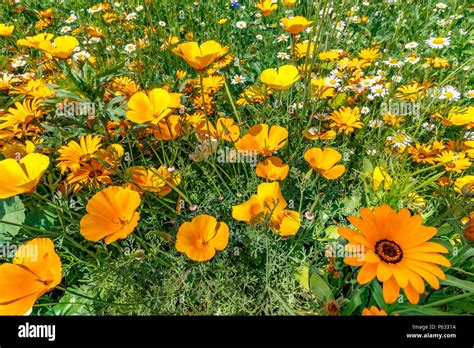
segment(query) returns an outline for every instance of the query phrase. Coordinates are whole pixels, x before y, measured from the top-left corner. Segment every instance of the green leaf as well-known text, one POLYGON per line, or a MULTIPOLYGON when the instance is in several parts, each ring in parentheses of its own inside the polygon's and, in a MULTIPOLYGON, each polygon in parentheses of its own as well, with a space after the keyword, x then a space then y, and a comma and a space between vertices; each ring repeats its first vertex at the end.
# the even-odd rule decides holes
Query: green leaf
MULTIPOLYGON (((92 306, 94 301, 79 296, 71 293, 66 293, 61 298, 58 303, 51 308, 45 315, 60 316, 87 315, 93 314, 92 306)), ((78 288, 74 288, 73 290, 83 294, 91 295, 89 286, 83 286, 78 288)))
MULTIPOLYGON (((4 200, 0 200, 0 216, 2 222, 10 222, 16 224, 22 224, 25 220, 25 208, 22 202, 18 196, 14 196, 4 200)), ((6 223, 0 223, 0 240, 9 240, 13 236, 17 234, 21 228, 21 226, 16 226, 10 225, 6 223)))
POLYGON ((358 307, 362 305, 363 302, 362 299, 363 290, 359 288, 360 289, 355 290, 353 294, 352 293, 350 302, 345 305, 343 309, 341 314, 344 315, 351 315, 358 307))
POLYGON ((312 294, 317 298, 315 299, 320 300, 324 301, 333 297, 331 289, 325 280, 319 275, 315 273, 312 273, 310 279, 310 287, 312 294))
POLYGON ((298 269, 299 270, 295 273, 295 277, 303 288, 308 291, 310 290, 309 283, 309 267, 307 266, 303 266, 298 269))
POLYGON ((446 280, 439 282, 443 285, 453 286, 463 290, 474 293, 474 282, 469 281, 465 280, 462 280, 450 275, 446 275, 446 280))

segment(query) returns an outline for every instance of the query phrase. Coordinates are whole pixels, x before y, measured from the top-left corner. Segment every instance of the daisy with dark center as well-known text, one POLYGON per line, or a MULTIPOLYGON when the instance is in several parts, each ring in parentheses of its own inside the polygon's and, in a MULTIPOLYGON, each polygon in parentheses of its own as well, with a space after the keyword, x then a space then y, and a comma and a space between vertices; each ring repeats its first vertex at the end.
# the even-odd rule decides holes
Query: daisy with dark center
POLYGON ((437 243, 428 241, 437 233, 436 228, 423 226, 421 215, 411 215, 408 209, 404 208, 397 212, 387 205, 383 205, 379 207, 375 207, 373 211, 364 207, 360 212, 361 218, 349 215, 348 219, 361 233, 349 228, 339 228, 339 234, 349 241, 347 248, 354 250, 364 250, 363 255, 345 257, 344 262, 352 266, 362 266, 358 273, 357 280, 360 284, 367 284, 375 278, 383 284, 383 296, 386 303, 391 304, 397 300, 401 287, 411 304, 419 303, 419 296, 425 292, 425 281, 435 289, 440 289, 439 279, 445 280, 445 274, 439 266, 451 267, 449 260, 439 254, 449 252, 445 247, 437 243))

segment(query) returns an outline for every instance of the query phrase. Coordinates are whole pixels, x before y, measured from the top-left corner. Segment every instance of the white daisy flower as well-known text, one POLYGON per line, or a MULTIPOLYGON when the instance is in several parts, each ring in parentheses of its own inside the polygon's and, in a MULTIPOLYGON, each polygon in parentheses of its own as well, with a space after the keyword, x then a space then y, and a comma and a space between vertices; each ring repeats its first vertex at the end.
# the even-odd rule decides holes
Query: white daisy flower
POLYGON ((243 21, 240 21, 236 22, 236 27, 240 29, 244 29, 247 28, 247 23, 243 21))
POLYGON ((124 49, 127 53, 131 53, 135 51, 136 49, 136 45, 134 44, 127 44, 124 48, 124 49))
POLYGON ((72 29, 72 28, 68 26, 63 26, 65 27, 62 27, 60 31, 62 34, 70 32, 72 29))
POLYGON ((132 12, 130 13, 125 16, 125 20, 127 21, 131 21, 136 19, 137 15, 135 12, 132 12))
POLYGON ((259 34, 257 35, 256 36, 256 40, 260 40, 259 41, 263 40, 263 36, 259 34))
POLYGON ((417 47, 418 45, 418 43, 416 42, 410 42, 404 45, 405 49, 413 49, 417 47))
POLYGON ((435 38, 431 38, 425 41, 428 46, 435 49, 440 49, 446 47, 448 47, 450 44, 450 38, 448 37, 445 38, 441 37, 437 37, 435 38))
POLYGON ((474 90, 469 90, 465 92, 464 96, 469 99, 470 99, 474 98, 474 90))
POLYGON ((405 62, 409 63, 413 65, 417 63, 418 61, 419 63, 420 58, 415 56, 410 56, 405 59, 405 62))
POLYGON ((404 63, 403 61, 399 61, 398 59, 390 57, 389 60, 384 61, 385 64, 391 67, 401 67, 405 64, 404 63))
POLYGON ((76 15, 73 13, 71 13, 69 17, 65 20, 65 23, 70 24, 76 21, 77 19, 76 15))
POLYGON ((460 93, 455 87, 451 86, 446 86, 441 89, 441 93, 439 97, 441 100, 455 101, 459 100, 459 99, 461 95, 460 93))
POLYGON ((337 77, 333 76, 330 76, 325 78, 325 86, 330 87, 336 88, 340 86, 341 79, 337 77))
POLYGON ((290 59, 290 55, 288 53, 284 52, 278 52, 277 54, 277 58, 284 60, 288 60, 290 59))
POLYGON ((279 36, 278 35, 277 40, 279 42, 287 42, 289 38, 289 36, 284 34, 283 34, 279 36))
POLYGON ((374 96, 382 97, 386 95, 387 95, 388 91, 387 90, 384 86, 380 84, 377 84, 371 87, 371 91, 374 96))
POLYGON ((402 81, 403 79, 403 77, 399 75, 395 75, 392 77, 392 81, 397 82, 397 83, 402 81))
POLYGON ((365 107, 362 107, 360 112, 362 113, 360 114, 368 114, 370 112, 370 108, 367 107, 367 106, 363 106, 365 107))
POLYGON ((235 75, 231 80, 231 84, 233 85, 242 84, 246 82, 246 77, 245 77, 242 75, 235 75))
POLYGON ((434 6, 437 6, 435 7, 441 10, 443 10, 447 8, 448 6, 444 3, 440 3, 442 2, 438 3, 434 6))

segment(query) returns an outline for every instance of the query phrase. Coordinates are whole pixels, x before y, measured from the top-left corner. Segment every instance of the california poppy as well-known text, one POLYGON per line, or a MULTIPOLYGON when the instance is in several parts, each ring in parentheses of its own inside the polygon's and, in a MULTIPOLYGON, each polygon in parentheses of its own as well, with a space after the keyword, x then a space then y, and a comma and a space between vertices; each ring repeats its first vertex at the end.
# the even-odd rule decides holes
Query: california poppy
POLYGON ((259 9, 263 16, 267 17, 268 16, 275 11, 278 7, 278 5, 271 0, 259 0, 259 1, 256 5, 257 8, 259 9))
POLYGON ((31 153, 17 161, 14 159, 10 158, 0 161, 0 199, 3 199, 24 193, 30 193, 34 191, 44 173, 48 167, 50 162, 48 156, 37 153, 31 153))
POLYGON ((186 222, 180 226, 176 238, 176 249, 180 252, 185 253, 192 260, 201 262, 210 260, 215 256, 216 250, 224 250, 228 243, 229 239, 229 228, 226 223, 217 221, 214 217, 204 214, 193 217, 192 222, 186 222))
POLYGON ((108 244, 112 243, 119 239, 125 239, 135 228, 140 218, 140 214, 136 210, 141 202, 139 194, 131 189, 117 186, 110 186, 95 194, 89 201, 86 207, 87 214, 81 219, 80 226, 80 233, 88 240, 95 242, 105 238, 105 243, 108 244))
POLYGON ((55 36, 52 34, 45 33, 41 33, 34 36, 29 36, 24 39, 21 39, 17 40, 17 45, 23 46, 30 47, 38 48, 41 42, 45 41, 49 41, 55 36))
POLYGON ((196 42, 188 42, 182 43, 178 45, 173 49, 173 53, 181 57, 188 64, 192 67, 199 71, 205 70, 213 61, 222 57, 226 53, 227 49, 221 46, 218 42, 211 40, 205 42, 200 45, 196 42))
POLYGON ((280 149, 286 145, 288 134, 288 132, 286 128, 279 126, 270 126, 266 124, 256 124, 247 131, 247 134, 237 141, 235 145, 238 150, 258 153, 264 156, 267 156, 280 149))
POLYGON ((177 93, 170 93, 164 89, 160 88, 151 90, 147 93, 142 91, 135 93, 128 102, 128 110, 126 113, 126 118, 136 123, 144 123, 148 122, 155 124, 162 120, 172 113, 172 111, 180 106, 180 98, 181 94, 177 93))
POLYGON ((270 227, 277 233, 282 236, 290 236, 296 234, 300 226, 300 216, 298 212, 286 209, 287 203, 283 196, 278 182, 263 183, 258 186, 257 195, 252 195, 248 201, 236 206, 232 206, 232 215, 234 219, 252 224, 261 223, 268 219, 270 223, 270 227))
POLYGON ((257 176, 261 177, 270 181, 276 181, 283 180, 287 177, 289 170, 288 164, 284 164, 282 160, 279 157, 274 156, 266 158, 263 162, 258 163, 256 167, 256 172, 257 176))
POLYGON ((51 291, 61 282, 62 276, 62 270, 61 261, 54 249, 54 244, 50 239, 44 238, 36 238, 22 245, 17 251, 12 263, 3 263, 0 267, 0 315, 26 315, 32 308, 37 299, 47 292, 51 291))
POLYGON ((283 90, 287 89, 300 79, 300 75, 297 68, 293 65, 283 65, 276 70, 272 68, 267 69, 262 72, 260 76, 260 80, 265 84, 270 87, 276 90, 283 90))
POLYGON ((294 16, 296 17, 288 18, 282 18, 280 21, 284 26, 286 30, 292 34, 292 35, 296 35, 300 33, 300 32, 304 30, 314 22, 312 21, 308 21, 305 17, 301 16, 294 16))
POLYGON ((378 166, 376 167, 375 167, 372 175, 373 177, 373 186, 375 191, 377 191, 383 182, 383 186, 384 190, 389 190, 391 186, 392 182, 392 178, 391 177, 384 168, 378 166))
POLYGON ((383 285, 383 296, 386 303, 390 304, 396 301, 401 287, 412 304, 418 303, 420 294, 425 292, 424 279, 435 289, 440 289, 439 279, 445 279, 445 274, 437 265, 450 266, 450 261, 438 253, 448 253, 446 248, 440 244, 428 241, 437 234, 437 228, 424 226, 420 215, 411 215, 409 210, 404 208, 397 212, 385 204, 380 207, 375 207, 373 211, 367 208, 360 209, 361 218, 349 215, 348 220, 361 232, 357 232, 351 228, 341 227, 338 231, 341 236, 349 241, 347 250, 358 250, 362 252, 344 258, 344 262, 352 266, 362 266, 357 276, 357 281, 361 284, 369 283, 376 277, 383 285))
POLYGON ((4 24, 0 24, 0 36, 2 36, 7 37, 12 35, 14 28, 14 26, 13 25, 9 26, 4 24))
POLYGON ((79 44, 78 40, 74 37, 70 36, 64 36, 62 37, 57 37, 53 42, 49 41, 41 41, 38 46, 38 48, 57 58, 66 59, 70 57, 74 50, 79 44))
POLYGON ((234 142, 238 140, 240 136, 240 129, 238 125, 234 124, 234 120, 231 118, 226 118, 220 117, 216 122, 216 128, 210 122, 202 121, 197 125, 196 130, 197 133, 200 134, 200 139, 205 140, 209 135, 213 138, 218 140, 222 140, 234 142))
POLYGON ((313 148, 306 151, 304 155, 304 159, 309 163, 311 167, 315 170, 321 175, 327 179, 332 180, 339 178, 345 171, 344 165, 335 165, 342 159, 342 155, 337 151, 331 148, 324 148, 323 150, 319 148, 313 148))

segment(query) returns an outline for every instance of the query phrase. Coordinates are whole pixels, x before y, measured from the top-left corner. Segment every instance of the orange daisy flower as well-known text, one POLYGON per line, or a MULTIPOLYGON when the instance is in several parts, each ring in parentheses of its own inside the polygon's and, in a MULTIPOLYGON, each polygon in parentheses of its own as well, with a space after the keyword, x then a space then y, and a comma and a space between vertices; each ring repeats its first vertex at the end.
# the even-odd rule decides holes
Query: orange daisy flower
POLYGON ((344 263, 353 266, 362 266, 357 276, 357 281, 361 284, 369 283, 376 277, 383 285, 383 296, 386 303, 390 304, 396 301, 402 288, 410 303, 415 304, 419 302, 419 296, 425 292, 424 280, 435 289, 439 289, 440 285, 438 278, 443 280, 447 277, 438 265, 450 267, 451 265, 448 259, 438 253, 448 253, 445 247, 437 243, 428 241, 437 233, 437 228, 424 226, 420 215, 411 215, 408 209, 403 208, 398 213, 387 205, 383 205, 379 207, 375 207, 373 211, 364 207, 360 212, 361 218, 349 215, 348 219, 360 232, 345 227, 339 228, 338 232, 341 236, 349 241, 348 248, 360 250, 364 250, 363 255, 344 257, 344 263))

